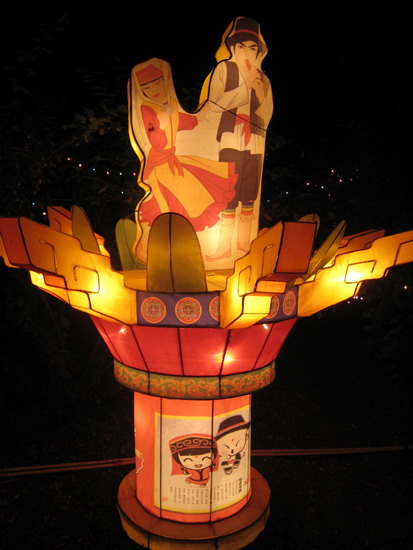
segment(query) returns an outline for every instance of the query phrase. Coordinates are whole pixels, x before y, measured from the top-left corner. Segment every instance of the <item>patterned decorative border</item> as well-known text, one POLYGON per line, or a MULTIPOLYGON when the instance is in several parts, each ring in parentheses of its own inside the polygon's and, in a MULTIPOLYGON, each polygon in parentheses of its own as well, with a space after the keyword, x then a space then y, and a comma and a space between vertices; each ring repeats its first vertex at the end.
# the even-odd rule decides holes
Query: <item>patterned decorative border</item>
POLYGON ((114 375, 117 381, 124 386, 134 391, 154 396, 181 399, 217 399, 249 394, 263 388, 271 383, 275 377, 275 362, 254 371, 218 377, 218 376, 193 377, 168 375, 143 371, 127 366, 114 359, 114 375))
POLYGON ((174 293, 152 293, 141 291, 137 293, 138 309, 138 325, 179 326, 219 327, 219 293, 215 291, 209 292, 188 294, 174 293))
MULTIPOLYGON (((138 325, 157 326, 220 327, 220 293, 216 291, 210 292, 186 294, 176 293, 152 293, 141 291, 137 293, 138 325)), ((297 287, 291 287, 283 294, 273 295, 270 312, 267 317, 256 323, 275 323, 297 316, 297 287)))

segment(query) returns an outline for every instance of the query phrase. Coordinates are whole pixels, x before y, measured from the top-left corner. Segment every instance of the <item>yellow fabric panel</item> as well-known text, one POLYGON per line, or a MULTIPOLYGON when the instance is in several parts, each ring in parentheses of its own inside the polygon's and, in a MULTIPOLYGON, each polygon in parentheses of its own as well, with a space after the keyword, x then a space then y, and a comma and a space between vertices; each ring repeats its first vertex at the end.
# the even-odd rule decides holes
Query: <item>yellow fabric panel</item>
POLYGON ((263 279, 258 281, 256 288, 257 292, 269 292, 275 294, 280 294, 284 293, 287 285, 286 281, 279 281, 268 279, 263 279))
MULTIPOLYGON (((125 287, 123 275, 112 270, 109 257, 85 251, 82 247, 79 240, 71 236, 55 231, 49 227, 21 217, 20 224, 27 251, 33 268, 55 274, 64 278, 68 289, 73 290, 90 292, 93 296, 92 307, 102 315, 126 323, 135 323, 137 319, 136 306, 136 292, 125 287)), ((36 284, 56 295, 57 290, 54 286, 48 287, 42 276, 41 284, 36 284)), ((84 308, 85 301, 82 297, 81 304, 84 308)), ((62 299, 67 300, 66 294, 62 299)), ((78 307, 78 300, 76 300, 76 307, 78 307)))
POLYGON ((143 291, 147 290, 146 281, 146 270, 142 269, 136 270, 120 271, 124 277, 124 283, 127 288, 139 290, 143 290, 143 291))
POLYGON ((85 311, 90 310, 90 303, 87 292, 77 291, 72 291, 68 290, 69 301, 70 305, 75 308, 84 310, 85 311))
POLYGON ((50 227, 60 232, 72 235, 72 224, 71 213, 66 209, 62 207, 56 206, 58 207, 48 207, 47 210, 48 218, 50 227))
POLYGON ((344 236, 337 251, 337 254, 344 252, 349 252, 355 250, 359 250, 365 248, 369 248, 374 240, 381 237, 385 235, 385 230, 368 230, 357 234, 346 236, 344 236))
POLYGON ((165 213, 157 217, 151 228, 148 243, 147 284, 148 291, 159 292, 203 292, 207 290, 205 275, 201 252, 196 234, 190 222, 182 216, 171 213, 165 213))
POLYGON ((78 285, 78 287, 85 291, 95 293, 99 292, 100 288, 99 280, 99 276, 96 270, 92 269, 88 267, 80 266, 74 266, 74 275, 78 285))
POLYGON ((88 218, 83 210, 79 206, 74 205, 71 212, 72 220, 72 228, 73 236, 79 239, 81 243, 83 249, 96 254, 99 254, 100 252, 99 246, 96 238, 91 226, 88 218))
POLYGON ((362 279, 368 279, 371 274, 373 273, 375 265, 375 261, 364 261, 366 262, 361 262, 348 265, 344 279, 346 283, 358 282, 362 279))
POLYGON ((35 272, 29 270, 29 274, 31 279, 32 284, 67 303, 70 303, 69 296, 67 290, 63 288, 49 285, 45 281, 45 276, 41 273, 35 272))
POLYGON ((227 270, 207 271, 206 276, 208 291, 218 290, 219 291, 223 291, 226 287, 228 277, 233 273, 233 269, 227 270))
POLYGON ((312 257, 306 275, 302 278, 306 279, 329 262, 334 256, 338 249, 344 235, 345 227, 346 226, 345 221, 341 221, 326 239, 312 257))
POLYGON ((228 327, 243 314, 243 295, 254 292, 257 281, 262 277, 270 274, 273 270, 277 260, 283 232, 283 224, 280 222, 260 235, 252 242, 250 252, 235 262, 234 268, 234 272, 227 280, 227 286, 225 290, 221 295, 221 306, 220 310, 221 318, 221 327, 228 327))
POLYGON ((116 241, 120 259, 122 270, 134 270, 145 267, 138 260, 134 252, 134 245, 136 241, 138 233, 142 233, 139 227, 134 221, 127 219, 122 219, 117 222, 115 229, 116 241))
POLYGON ((400 264, 411 262, 413 257, 413 241, 409 240, 400 244, 396 258, 395 263, 395 265, 402 265, 400 264))
POLYGON ((262 315, 261 319, 265 317, 270 313, 272 294, 256 293, 252 293, 244 296, 244 312, 248 314, 253 314, 262 315))

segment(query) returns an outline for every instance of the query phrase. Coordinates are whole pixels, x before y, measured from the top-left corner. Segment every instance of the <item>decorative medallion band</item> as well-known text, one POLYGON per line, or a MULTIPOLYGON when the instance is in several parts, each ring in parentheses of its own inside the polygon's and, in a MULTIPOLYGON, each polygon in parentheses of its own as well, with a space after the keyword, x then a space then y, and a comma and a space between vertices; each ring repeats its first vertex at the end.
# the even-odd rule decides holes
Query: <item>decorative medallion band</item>
POLYGON ((132 368, 114 360, 114 376, 119 383, 133 391, 150 395, 174 399, 216 399, 232 397, 249 394, 263 388, 272 383, 275 377, 275 362, 254 371, 222 376, 178 376, 155 373, 132 368))
MULTIPOLYGON (((184 294, 176 293, 148 292, 140 291, 137 296, 138 308, 138 324, 150 326, 177 326, 220 327, 220 292, 211 292, 184 294)), ((279 322, 297 316, 297 289, 294 287, 281 294, 273 295, 269 315, 259 322, 264 323, 279 322)))

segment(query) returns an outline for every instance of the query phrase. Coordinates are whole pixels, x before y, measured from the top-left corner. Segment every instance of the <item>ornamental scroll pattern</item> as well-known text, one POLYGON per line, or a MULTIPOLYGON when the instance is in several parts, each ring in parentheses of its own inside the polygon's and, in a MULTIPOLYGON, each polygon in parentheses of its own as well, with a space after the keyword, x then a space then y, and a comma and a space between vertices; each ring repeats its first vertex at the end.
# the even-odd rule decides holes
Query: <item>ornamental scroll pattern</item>
POLYGON ((114 375, 117 381, 126 387, 136 392, 162 397, 167 397, 181 399, 212 399, 245 395, 263 388, 271 383, 275 377, 275 362, 267 366, 250 372, 232 375, 204 377, 171 376, 146 372, 126 366, 115 360, 114 365, 114 375))

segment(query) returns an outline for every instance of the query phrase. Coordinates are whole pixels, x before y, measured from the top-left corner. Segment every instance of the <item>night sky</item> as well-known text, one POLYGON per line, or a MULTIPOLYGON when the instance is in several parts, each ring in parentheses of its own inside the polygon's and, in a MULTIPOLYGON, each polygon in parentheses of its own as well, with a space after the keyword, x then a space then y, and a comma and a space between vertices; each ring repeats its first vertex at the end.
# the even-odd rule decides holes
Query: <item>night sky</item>
POLYGON ((226 27, 235 16, 242 15, 254 18, 259 22, 269 50, 262 67, 271 79, 275 98, 275 117, 272 123, 280 133, 303 130, 312 131, 324 117, 335 111, 337 117, 346 116, 354 109, 369 109, 376 115, 400 108, 411 98, 407 88, 409 59, 407 22, 401 9, 385 9, 363 10, 350 2, 338 7, 295 7, 248 9, 242 3, 240 8, 221 8, 195 10, 193 6, 179 3, 180 8, 164 7, 152 11, 146 6, 140 11, 136 8, 118 9, 101 7, 96 11, 71 8, 64 12, 59 9, 30 8, 24 17, 10 15, 4 17, 3 55, 13 43, 30 45, 30 38, 41 24, 52 24, 63 15, 70 26, 55 50, 60 53, 61 70, 67 77, 62 92, 71 91, 71 67, 77 63, 98 67, 116 56, 125 68, 125 78, 133 65, 150 57, 160 57, 171 63, 177 88, 200 85, 215 63, 214 55, 226 27))

